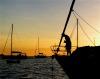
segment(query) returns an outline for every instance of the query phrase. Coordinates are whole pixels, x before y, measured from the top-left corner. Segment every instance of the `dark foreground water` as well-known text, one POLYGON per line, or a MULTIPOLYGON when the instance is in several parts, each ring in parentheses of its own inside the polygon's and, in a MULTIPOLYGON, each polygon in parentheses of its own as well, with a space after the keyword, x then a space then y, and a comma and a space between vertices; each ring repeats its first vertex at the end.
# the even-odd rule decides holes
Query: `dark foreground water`
POLYGON ((55 59, 53 59, 53 62, 51 58, 41 58, 39 59, 29 59, 21 60, 21 63, 19 64, 7 64, 5 60, 1 60, 0 58, 0 79, 69 79, 67 75, 65 73, 61 67, 55 59), (53 66, 53 71, 52 69, 53 66))

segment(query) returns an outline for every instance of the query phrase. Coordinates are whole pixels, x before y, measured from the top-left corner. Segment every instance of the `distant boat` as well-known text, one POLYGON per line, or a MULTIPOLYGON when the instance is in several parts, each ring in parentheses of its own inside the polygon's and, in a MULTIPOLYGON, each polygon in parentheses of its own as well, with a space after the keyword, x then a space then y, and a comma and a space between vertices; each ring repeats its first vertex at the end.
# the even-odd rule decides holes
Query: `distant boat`
POLYGON ((7 61, 7 63, 20 63, 20 60, 23 59, 27 59, 27 57, 24 53, 23 55, 22 52, 16 51, 12 51, 12 55, 8 56, 7 61))
POLYGON ((46 57, 41 51, 40 53, 39 44, 39 36, 38 38, 38 48, 35 52, 36 55, 33 57, 38 58, 46 58, 46 57))
POLYGON ((15 59, 15 56, 13 56, 13 51, 12 51, 12 39, 13 39, 13 24, 12 24, 12 30, 11 30, 11 54, 8 59, 6 60, 7 61, 7 63, 20 63, 20 59, 19 58, 17 58, 17 55, 15 59), (16 59, 17 58, 17 59, 16 59))
POLYGON ((20 59, 26 59, 27 58, 26 54, 18 51, 13 51, 12 48, 13 42, 12 44, 13 34, 13 24, 12 24, 11 37, 11 55, 8 56, 4 56, 4 58, 7 58, 7 63, 20 63, 20 59))
POLYGON ((0 57, 2 59, 7 59, 11 58, 16 59, 27 59, 28 58, 25 53, 23 53, 19 51, 12 51, 12 55, 7 55, 1 54, 0 57))
POLYGON ((8 64, 9 63, 20 63, 20 59, 16 59, 12 57, 14 56, 10 56, 10 58, 6 60, 8 64))
POLYGON ((35 58, 46 58, 46 56, 42 53, 37 53, 39 54, 35 55, 35 58))

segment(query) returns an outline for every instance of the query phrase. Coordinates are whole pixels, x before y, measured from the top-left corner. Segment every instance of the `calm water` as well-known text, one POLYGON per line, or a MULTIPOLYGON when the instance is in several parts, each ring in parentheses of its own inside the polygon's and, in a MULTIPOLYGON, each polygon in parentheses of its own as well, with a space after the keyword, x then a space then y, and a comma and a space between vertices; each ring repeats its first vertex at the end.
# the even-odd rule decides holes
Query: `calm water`
POLYGON ((7 64, 5 60, 0 60, 0 79, 69 79, 68 77, 58 63, 54 58, 52 62, 52 59, 50 58, 41 58, 39 59, 29 59, 21 60, 21 63, 19 64, 7 64), (52 69, 53 66, 53 71, 52 69))

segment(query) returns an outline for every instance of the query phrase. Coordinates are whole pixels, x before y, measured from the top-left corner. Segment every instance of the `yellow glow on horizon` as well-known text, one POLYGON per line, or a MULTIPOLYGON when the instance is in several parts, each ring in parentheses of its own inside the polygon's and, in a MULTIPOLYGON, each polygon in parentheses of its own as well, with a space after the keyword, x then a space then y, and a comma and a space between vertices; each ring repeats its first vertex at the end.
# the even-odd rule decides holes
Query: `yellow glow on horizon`
MULTIPOLYGON (((40 41, 40 50, 46 54, 47 55, 51 55, 52 53, 51 49, 50 51, 50 46, 54 45, 58 45, 60 40, 61 34, 63 30, 64 26, 67 16, 69 10, 69 6, 71 2, 71 0, 58 0, 57 2, 53 0, 42 0, 44 1, 36 0, 16 0, 19 2, 9 0, 9 1, 5 2, 7 1, 2 2, 2 0, 1 0, 0 11, 0 33, 2 32, 2 34, 0 36, 0 50, 2 53, 2 50, 6 41, 7 36, 12 23, 14 24, 13 44, 13 50, 16 50, 21 51, 27 53, 27 55, 32 55, 32 57, 35 53, 35 49, 36 51, 38 43, 37 41, 39 35, 40 41), (26 1, 30 1, 28 3, 24 2, 26 1), (28 4, 29 3, 31 4, 28 4), (12 4, 14 5, 11 5, 12 4)), ((90 24, 94 26, 97 30, 100 30, 100 11, 99 6, 100 6, 99 2, 100 0, 91 0, 91 4, 88 0, 78 0, 80 1, 76 1, 74 9, 77 12, 90 24)), ((79 19, 79 21, 84 29, 96 46, 100 45, 100 35, 98 34, 89 27, 79 19)), ((79 31, 79 46, 84 46, 88 45, 93 46, 93 45, 87 38, 83 33, 82 31, 79 31)), ((73 14, 72 14, 65 33, 70 35, 72 30, 75 25, 76 27, 76 20, 75 16, 73 19, 73 14)), ((72 38, 71 38, 73 47, 74 46, 76 46, 76 31, 75 31, 72 38)), ((10 52, 10 36, 6 47, 5 52, 10 52)), ((62 45, 64 45, 64 43, 62 40, 62 45)))

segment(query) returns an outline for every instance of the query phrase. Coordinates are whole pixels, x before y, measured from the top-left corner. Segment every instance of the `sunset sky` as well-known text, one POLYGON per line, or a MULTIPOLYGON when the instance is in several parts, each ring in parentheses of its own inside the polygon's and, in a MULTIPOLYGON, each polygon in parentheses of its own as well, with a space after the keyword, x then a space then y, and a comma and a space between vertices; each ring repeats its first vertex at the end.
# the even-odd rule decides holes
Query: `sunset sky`
MULTIPOLYGON (((50 55, 50 46, 55 45, 53 44, 58 44, 61 36, 62 31, 64 27, 65 22, 68 14, 71 3, 72 0, 0 0, 0 52, 2 52, 5 43, 9 32, 10 29, 11 31, 11 24, 14 24, 14 28, 13 45, 13 50, 19 50, 27 53, 27 55, 33 55, 37 46, 38 36, 40 39, 40 48, 45 54, 50 55)), ((100 31, 100 0, 76 0, 74 7, 74 10, 79 14, 90 24, 96 29, 100 31)), ((91 39, 93 42, 95 39, 95 45, 100 45, 100 33, 97 33, 86 24, 79 19, 79 21, 83 27, 85 31, 91 39)), ((79 28, 79 46, 91 45, 91 46, 93 45, 87 38, 79 28)), ((66 32, 66 34, 70 34, 73 28, 76 24, 76 20, 73 14, 72 13, 66 32)), ((10 51, 10 36, 9 36, 6 48, 5 47, 5 52, 10 51)), ((76 31, 71 39, 73 43, 73 45, 76 45, 76 31)))

